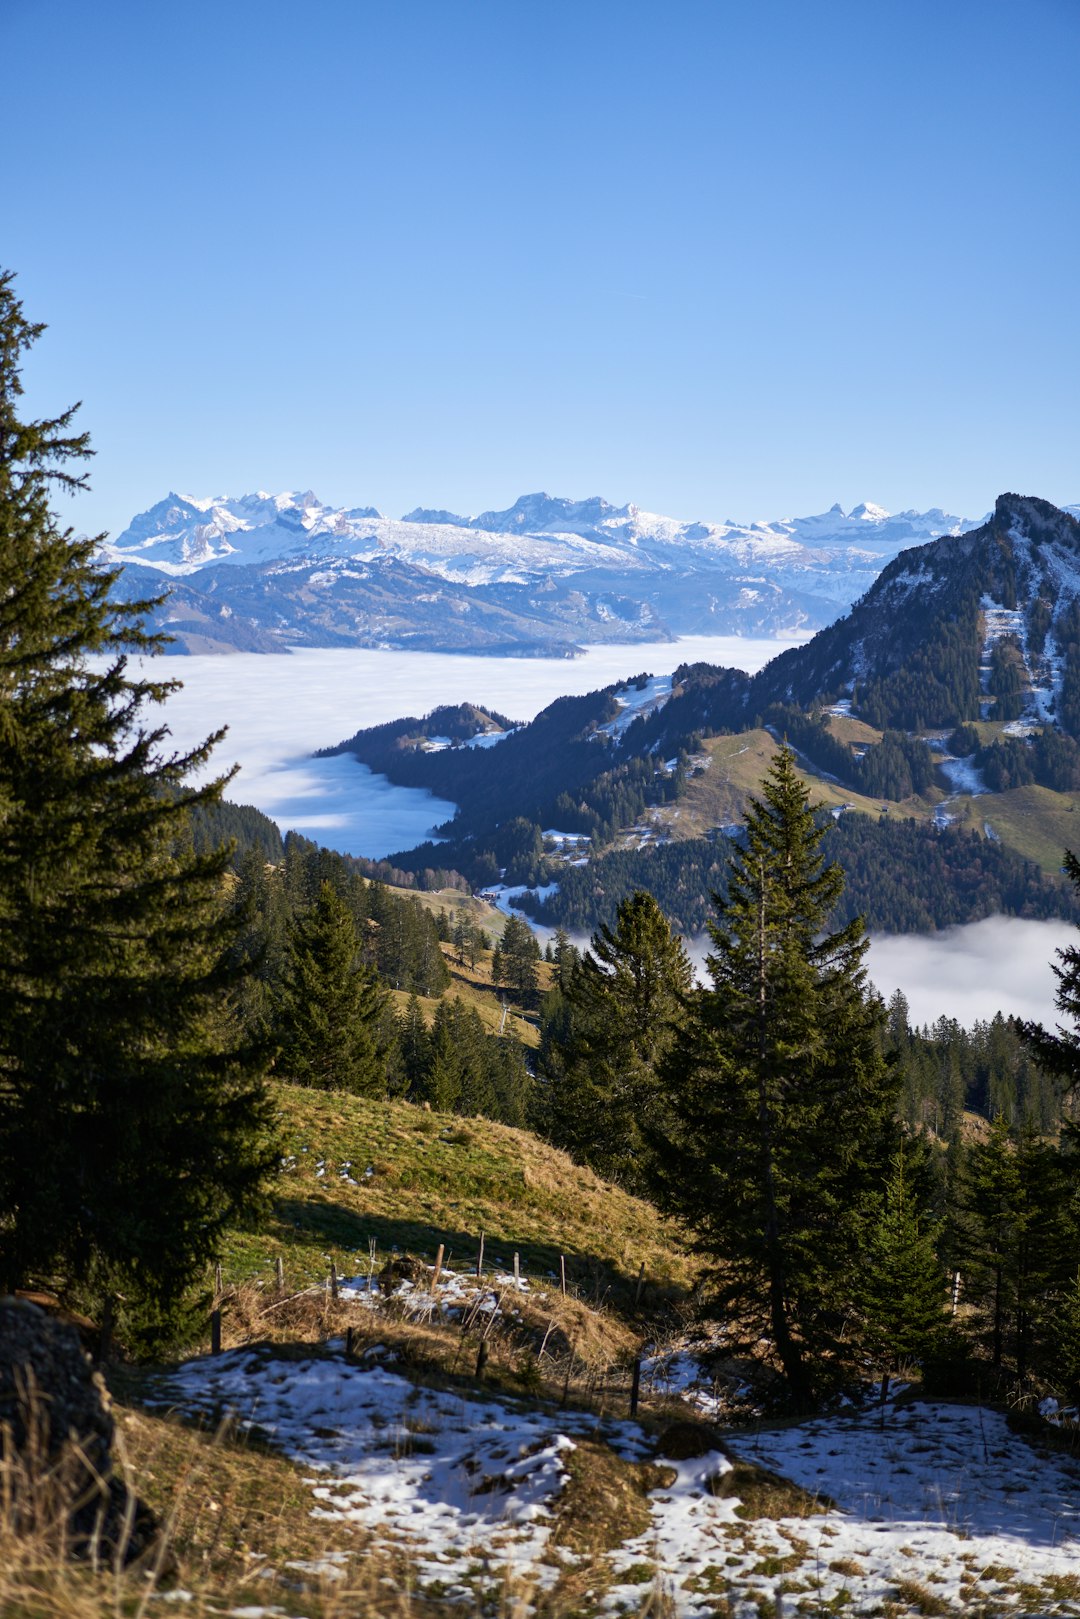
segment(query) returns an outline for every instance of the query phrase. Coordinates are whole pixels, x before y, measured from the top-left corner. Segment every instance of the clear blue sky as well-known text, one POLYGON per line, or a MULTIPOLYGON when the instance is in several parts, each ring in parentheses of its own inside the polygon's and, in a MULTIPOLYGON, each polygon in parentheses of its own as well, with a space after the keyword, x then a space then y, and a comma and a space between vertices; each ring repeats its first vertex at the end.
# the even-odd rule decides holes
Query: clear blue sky
POLYGON ((474 512, 532 490, 628 501, 685 518, 765 518, 869 500, 980 515, 1003 488, 1080 501, 1078 120, 1079 0, 387 0, 0 0, 1 126, 8 158, 0 262, 16 270, 27 313, 50 324, 26 374, 31 405, 45 411, 79 397, 98 452, 78 526, 114 530, 170 488, 198 494, 309 487, 333 503, 370 503, 395 516, 417 503, 474 512))

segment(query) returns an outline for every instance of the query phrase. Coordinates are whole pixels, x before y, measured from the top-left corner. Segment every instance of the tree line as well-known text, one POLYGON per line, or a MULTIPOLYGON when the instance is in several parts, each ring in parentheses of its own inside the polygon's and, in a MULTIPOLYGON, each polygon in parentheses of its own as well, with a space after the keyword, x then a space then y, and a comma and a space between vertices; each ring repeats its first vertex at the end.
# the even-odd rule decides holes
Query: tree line
MULTIPOLYGON (((1043 919, 1056 918, 1080 922, 1080 902, 1070 885, 1046 876, 1039 867, 1008 847, 964 828, 943 828, 909 818, 843 813, 836 822, 831 847, 845 872, 846 886, 837 903, 837 917, 862 915, 870 932, 929 932, 999 914, 1043 919)), ((620 902, 639 888, 650 891, 677 930, 692 938, 704 930, 711 914, 711 893, 723 892, 730 839, 719 835, 639 849, 611 850, 581 866, 551 864, 538 880, 558 882, 558 890, 541 900, 526 894, 517 902, 534 920, 573 933, 589 933, 601 925, 612 926, 620 902)))
MULTIPOLYGON (((887 1010, 865 980, 865 937, 858 919, 829 928, 844 883, 839 865, 825 863, 820 844, 828 829, 813 817, 789 750, 780 751, 731 856, 725 892, 716 896, 706 986, 693 988, 687 958, 652 895, 639 891, 624 899, 583 956, 559 938, 556 980, 543 1008, 536 1116, 546 1134, 576 1157, 681 1215, 714 1265, 714 1301, 736 1342, 769 1341, 796 1406, 807 1406, 850 1368, 853 1350, 869 1354, 883 1373, 922 1360, 928 1386, 959 1392, 1036 1372, 1076 1397, 1080 1318, 1076 1256, 1080 1225, 1076 1170, 1080 1134, 1063 1099, 1080 1085, 1080 1040, 999 1019, 968 1034, 949 1024, 916 1035, 901 996, 887 1010), (966 1086, 975 1086, 992 1120, 973 1124, 963 1113, 966 1086)), ((1080 1014, 1080 951, 1068 951, 1060 971, 1062 1010, 1080 1014)))
POLYGON ((394 1097, 522 1126, 528 1114, 531 1078, 517 1035, 489 1033, 475 1008, 448 994, 452 981, 443 946, 450 946, 459 964, 475 967, 480 956, 490 957, 493 984, 505 986, 524 1005, 536 991, 537 942, 519 919, 509 919, 501 940, 495 942, 462 912, 426 909, 418 900, 391 895, 383 884, 363 877, 349 860, 290 832, 284 840, 281 863, 266 863, 259 848, 242 854, 229 903, 238 924, 234 958, 245 979, 240 1015, 248 1031, 271 1051, 274 1074, 293 1082, 380 1098, 394 1097), (439 1000, 430 1029, 420 998, 439 1000), (410 997, 400 1011, 395 1011, 391 990, 410 997))

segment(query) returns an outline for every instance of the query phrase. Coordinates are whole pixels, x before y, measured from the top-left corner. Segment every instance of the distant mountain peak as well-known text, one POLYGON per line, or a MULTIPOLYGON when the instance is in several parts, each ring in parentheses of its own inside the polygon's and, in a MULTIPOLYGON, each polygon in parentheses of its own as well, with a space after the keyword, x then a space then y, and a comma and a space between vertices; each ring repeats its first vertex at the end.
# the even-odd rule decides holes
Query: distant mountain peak
POLYGON ((573 646, 606 640, 629 641, 695 634, 788 634, 827 624, 867 591, 885 564, 905 549, 976 526, 938 510, 891 515, 868 501, 846 514, 838 502, 831 511, 754 523, 686 521, 594 495, 578 500, 541 490, 521 495, 509 507, 466 517, 445 509, 416 508, 401 519, 384 518, 374 506, 337 508, 304 488, 275 493, 259 490, 235 496, 169 496, 139 515, 102 551, 105 561, 186 580, 183 614, 179 595, 165 612, 169 625, 213 622, 213 633, 192 629, 190 637, 222 642, 225 611, 233 630, 287 644, 392 644, 436 646, 492 646, 496 624, 513 645, 573 646))
POLYGON ((862 502, 851 510, 847 515, 852 519, 860 519, 870 521, 884 521, 891 515, 886 509, 874 503, 862 502))

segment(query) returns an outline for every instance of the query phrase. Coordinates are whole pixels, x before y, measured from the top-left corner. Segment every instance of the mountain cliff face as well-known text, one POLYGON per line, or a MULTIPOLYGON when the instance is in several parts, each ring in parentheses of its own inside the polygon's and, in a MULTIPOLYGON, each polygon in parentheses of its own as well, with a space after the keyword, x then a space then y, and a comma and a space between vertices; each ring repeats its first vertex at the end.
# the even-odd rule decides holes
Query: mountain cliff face
POLYGON ((386 645, 409 648, 551 655, 600 641, 662 640, 689 634, 778 635, 823 626, 865 591, 895 552, 937 534, 960 534, 971 524, 937 510, 891 515, 872 505, 765 524, 684 522, 595 498, 576 502, 541 494, 523 496, 510 508, 469 517, 421 508, 396 521, 369 507, 333 509, 309 492, 198 501, 173 494, 138 516, 102 555, 127 571, 129 595, 151 595, 165 583, 173 593, 155 620, 176 638, 176 650, 284 650, 293 645, 386 645))
POLYGON ((782 654, 748 684, 747 708, 763 710, 771 702, 792 702, 801 707, 844 699, 871 724, 914 731, 984 718, 1051 723, 1076 736, 1080 715, 1080 521, 1036 497, 1003 494, 986 524, 962 534, 953 534, 904 553, 889 563, 852 611, 802 646, 782 654))

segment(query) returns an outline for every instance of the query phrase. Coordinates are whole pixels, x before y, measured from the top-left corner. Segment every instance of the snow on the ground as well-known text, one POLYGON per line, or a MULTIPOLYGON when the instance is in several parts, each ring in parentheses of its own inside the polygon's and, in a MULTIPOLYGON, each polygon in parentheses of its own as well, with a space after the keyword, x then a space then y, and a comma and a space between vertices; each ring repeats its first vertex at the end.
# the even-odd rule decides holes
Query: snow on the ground
MULTIPOLYGON (((1004 635, 1014 635, 1019 643, 1028 680, 1023 717, 1005 727, 1007 735, 1029 736, 1037 726, 1051 723, 1060 693, 1064 670, 1053 629, 1048 630, 1040 657, 1033 656, 1023 611, 1016 609, 1006 609, 984 594, 981 600, 985 629, 980 664, 980 684, 983 695, 979 710, 982 718, 993 717, 994 700, 988 696, 992 649, 1004 635)), ((1080 583, 1074 570, 1065 565, 1053 547, 1049 547, 1043 560, 1058 577, 1060 584, 1063 565, 1069 587, 1066 599, 1071 600, 1080 583)), ((1019 552, 1031 566, 1030 545, 1014 530, 1011 535, 1019 552)))
MULTIPOLYGON (((709 1354, 722 1347, 718 1341, 695 1346, 696 1353, 686 1348, 647 1355, 642 1361, 641 1386, 646 1397, 670 1397, 678 1399, 706 1418, 712 1419, 719 1416, 728 1402, 720 1392, 716 1379, 699 1357, 702 1353, 709 1354)), ((735 1399, 741 1391, 735 1390, 735 1399)))
POLYGON ((982 773, 975 764, 975 754, 963 757, 946 756, 936 759, 937 767, 946 778, 954 794, 963 794, 976 795, 990 792, 983 779, 982 773))
MULTIPOLYGON (((482 1610, 493 1581, 510 1570, 546 1588, 575 1557, 550 1545, 552 1514, 567 1480, 566 1459, 583 1438, 598 1440, 629 1461, 655 1458, 667 1471, 650 1502, 650 1528, 609 1553, 610 1581, 596 1580, 595 1605, 606 1613, 639 1608, 655 1572, 679 1619, 703 1619, 726 1597, 734 1619, 759 1615, 782 1594, 785 1611, 823 1611, 921 1613, 990 1604, 996 1613, 1080 1613, 1080 1461, 1056 1453, 1036 1454, 997 1413, 969 1406, 916 1402, 842 1413, 768 1431, 732 1433, 723 1450, 672 1464, 655 1455, 656 1439, 635 1423, 416 1386, 381 1363, 377 1347, 357 1363, 330 1352, 305 1359, 279 1359, 269 1350, 238 1351, 188 1362, 164 1382, 161 1403, 213 1420, 232 1410, 242 1427, 259 1429, 306 1470, 314 1518, 362 1525, 406 1553, 413 1588, 482 1610), (781 1503, 793 1516, 749 1518, 741 1508, 732 1459, 781 1475, 807 1494, 781 1503)), ((694 1401, 704 1373, 693 1355, 681 1352, 647 1362, 645 1386, 659 1378, 670 1392, 694 1401)))
POLYGON ((620 738, 634 720, 663 706, 671 696, 672 676, 654 676, 643 682, 640 687, 631 685, 615 693, 615 699, 620 707, 620 713, 611 721, 598 727, 596 734, 620 738))
POLYGON ((822 1579, 818 1600, 825 1604, 845 1586, 864 1601, 885 1599, 900 1578, 927 1584, 949 1609, 960 1606, 976 1580, 980 1597, 1008 1603, 1025 1587, 1017 1612, 1033 1612, 1030 1587, 1045 1586, 1037 1611, 1055 1611, 1048 1589, 1056 1579, 1076 1585, 1070 1599, 1056 1611, 1080 1613, 1080 1463, 1057 1454, 1038 1455, 1011 1431, 1003 1415, 977 1407, 919 1402, 888 1408, 883 1419, 873 1411, 732 1439, 733 1451, 836 1503, 822 1518, 775 1526, 805 1535, 822 1579), (858 1578, 828 1566, 848 1559, 864 1571, 858 1578))
POLYGON ((559 884, 554 882, 546 885, 533 886, 525 885, 508 886, 504 884, 489 885, 482 890, 480 897, 507 916, 517 916, 527 921, 534 932, 543 932, 536 923, 521 909, 514 902, 526 893, 534 893, 542 903, 558 892, 559 884))
POLYGON ((555 1414, 416 1385, 369 1359, 365 1365, 333 1355, 288 1361, 265 1351, 240 1350, 187 1362, 166 1380, 164 1401, 190 1414, 215 1418, 230 1410, 244 1429, 258 1429, 307 1471, 315 1518, 350 1522, 376 1530, 408 1553, 411 1580, 450 1600, 473 1600, 474 1589, 463 1581, 512 1568, 544 1586, 558 1578, 558 1561, 541 1561, 550 1536, 549 1512, 567 1479, 564 1460, 579 1438, 603 1433, 627 1455, 644 1456, 648 1446, 639 1428, 626 1422, 599 1423, 594 1415, 570 1412, 555 1414))
POLYGON ((588 846, 591 841, 590 835, 585 833, 560 831, 556 829, 549 829, 542 832, 542 837, 545 842, 551 842, 562 847, 570 847, 574 848, 588 846))
MULTIPOLYGON (((408 1318, 436 1318, 446 1321, 460 1321, 466 1314, 496 1318, 516 1313, 506 1297, 509 1293, 526 1294, 532 1290, 529 1279, 502 1268, 503 1260, 494 1258, 495 1270, 478 1280, 473 1271, 454 1271, 445 1266, 440 1269, 437 1282, 432 1278, 421 1283, 406 1279, 396 1281, 390 1290, 384 1290, 373 1272, 338 1280, 338 1296, 376 1310, 392 1298, 408 1318)), ((547 1295, 536 1293, 538 1301, 543 1302, 547 1295)))
POLYGON ((478 748, 485 749, 500 743, 513 734, 518 727, 513 727, 506 730, 500 730, 479 732, 472 737, 464 741, 461 745, 470 748, 478 748))

